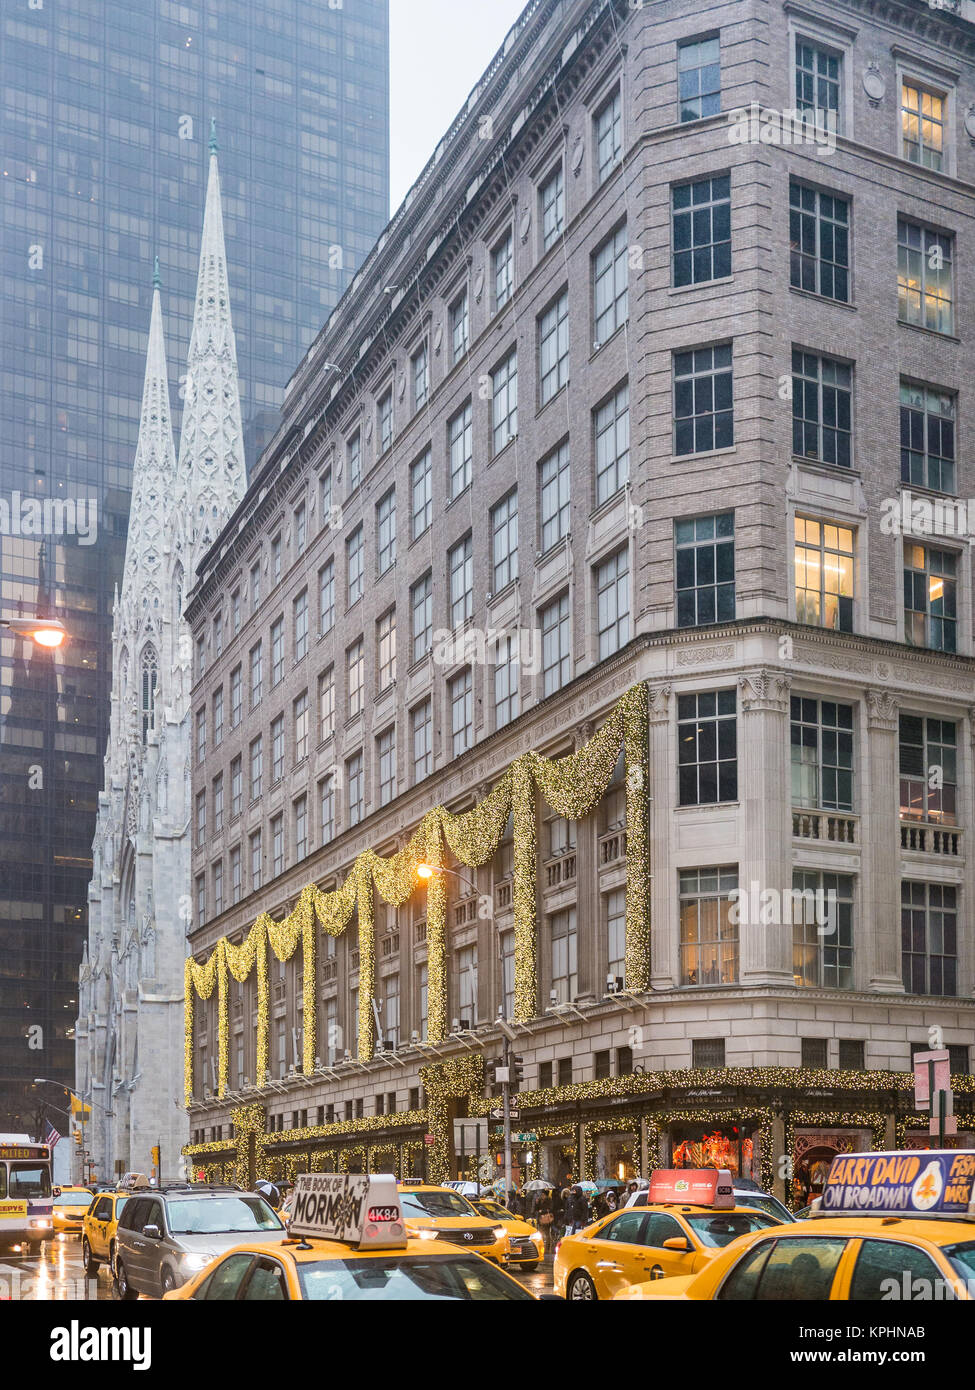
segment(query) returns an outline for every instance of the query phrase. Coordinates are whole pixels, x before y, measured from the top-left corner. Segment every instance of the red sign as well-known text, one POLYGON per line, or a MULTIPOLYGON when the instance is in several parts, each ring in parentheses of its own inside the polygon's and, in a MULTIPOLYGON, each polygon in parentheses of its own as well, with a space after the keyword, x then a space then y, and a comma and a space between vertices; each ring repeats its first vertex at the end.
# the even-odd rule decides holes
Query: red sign
POLYGON ((929 1063, 933 1063, 934 1083, 934 1091, 950 1091, 950 1055, 947 1050, 917 1052, 914 1057, 915 1093, 915 1109, 927 1109, 930 1104, 929 1063))
POLYGON ((647 1204, 684 1204, 708 1206, 720 1211, 734 1208, 735 1202, 731 1173, 725 1169, 674 1169, 670 1170, 656 1170, 651 1174, 647 1204))
POLYGON ((424 1134, 424 1143, 428 1145, 434 1145, 436 1141, 435 1140, 435 1136, 432 1134, 424 1134))

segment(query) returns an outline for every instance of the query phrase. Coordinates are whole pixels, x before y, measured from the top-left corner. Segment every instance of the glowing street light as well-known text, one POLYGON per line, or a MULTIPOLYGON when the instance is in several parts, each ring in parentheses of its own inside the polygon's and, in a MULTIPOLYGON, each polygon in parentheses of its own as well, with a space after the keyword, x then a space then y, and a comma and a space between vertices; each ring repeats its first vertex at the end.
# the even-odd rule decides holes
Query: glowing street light
POLYGON ((25 637, 41 646, 52 649, 60 647, 68 635, 63 623, 56 619, 30 618, 0 619, 0 627, 8 630, 18 636, 25 637))

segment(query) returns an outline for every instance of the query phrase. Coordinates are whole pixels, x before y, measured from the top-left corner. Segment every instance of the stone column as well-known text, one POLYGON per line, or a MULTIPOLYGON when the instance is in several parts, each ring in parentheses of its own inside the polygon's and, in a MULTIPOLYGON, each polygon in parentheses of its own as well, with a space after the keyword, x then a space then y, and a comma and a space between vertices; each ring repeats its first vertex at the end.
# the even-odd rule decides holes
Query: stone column
POLYGON ((901 957, 900 898, 900 845, 898 777, 898 703, 890 691, 869 689, 865 692, 866 725, 861 764, 863 770, 860 809, 861 880, 855 910, 854 945, 854 979, 857 987, 889 993, 903 993, 901 957))
POLYGON ((739 929, 739 979, 743 985, 793 985, 792 926, 781 906, 792 886, 792 850, 791 793, 789 771, 789 718, 791 679, 778 670, 762 669, 739 676, 738 789, 739 793, 741 846, 739 860, 739 890, 742 895, 739 929), (769 889, 777 893, 778 910, 762 897, 769 889))
POLYGON ((671 684, 667 682, 648 686, 648 776, 651 801, 649 815, 651 936, 651 984, 654 989, 675 988, 679 980, 679 934, 674 907, 677 895, 672 856, 672 839, 675 832, 673 815, 676 778, 676 747, 671 713, 673 707, 671 684))

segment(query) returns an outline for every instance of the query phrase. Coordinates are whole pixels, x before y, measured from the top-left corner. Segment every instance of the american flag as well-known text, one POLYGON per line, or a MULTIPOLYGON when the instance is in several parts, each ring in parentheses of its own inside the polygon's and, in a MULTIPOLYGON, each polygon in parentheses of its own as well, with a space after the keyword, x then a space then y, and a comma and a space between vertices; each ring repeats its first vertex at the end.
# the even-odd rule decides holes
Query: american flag
POLYGON ((62 1136, 53 1126, 48 1120, 45 1124, 45 1128, 42 1142, 52 1148, 58 1143, 62 1136))

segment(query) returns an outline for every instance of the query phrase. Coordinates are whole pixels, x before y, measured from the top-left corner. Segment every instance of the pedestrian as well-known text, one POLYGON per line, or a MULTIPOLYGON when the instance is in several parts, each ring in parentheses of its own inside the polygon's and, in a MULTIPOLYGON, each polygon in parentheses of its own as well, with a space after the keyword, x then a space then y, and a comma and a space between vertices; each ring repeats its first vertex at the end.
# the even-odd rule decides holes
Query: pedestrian
POLYGON ((616 1189, 609 1189, 605 1195, 606 1206, 609 1212, 615 1212, 618 1208, 618 1195, 616 1189))
POLYGON ((561 1190, 560 1197, 560 1224, 563 1234, 570 1234, 572 1219, 572 1194, 570 1188, 566 1187, 561 1190))
POLYGON ((555 1220, 552 1201, 548 1194, 543 1192, 539 1197, 536 1207, 536 1222, 544 1240, 544 1253, 547 1258, 553 1254, 555 1241, 555 1220))
POLYGON ((581 1230, 589 1223, 590 1216, 588 1200, 580 1187, 576 1184, 572 1189, 567 1204, 567 1228, 569 1235, 581 1230))

